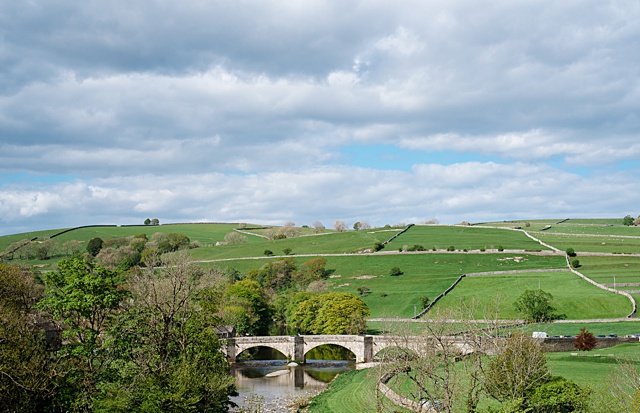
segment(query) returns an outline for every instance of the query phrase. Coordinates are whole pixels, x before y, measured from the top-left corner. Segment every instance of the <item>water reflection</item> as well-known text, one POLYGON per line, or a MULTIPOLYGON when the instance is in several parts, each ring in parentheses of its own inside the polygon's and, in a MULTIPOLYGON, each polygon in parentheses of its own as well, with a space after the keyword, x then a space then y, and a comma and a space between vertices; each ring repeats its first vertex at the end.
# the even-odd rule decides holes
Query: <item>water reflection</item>
POLYGON ((355 359, 350 359, 353 353, 345 354, 342 350, 328 349, 320 349, 315 352, 309 352, 307 361, 306 365, 294 366, 287 366, 287 361, 282 359, 280 353, 272 349, 262 347, 257 351, 252 352, 249 358, 232 366, 232 373, 236 379, 236 385, 239 395, 232 400, 241 407, 247 398, 262 398, 266 404, 277 400, 290 399, 317 393, 325 389, 328 383, 341 373, 355 369, 355 359), (328 357, 346 357, 346 360, 333 360, 328 357), (324 359, 316 359, 320 356, 324 359))

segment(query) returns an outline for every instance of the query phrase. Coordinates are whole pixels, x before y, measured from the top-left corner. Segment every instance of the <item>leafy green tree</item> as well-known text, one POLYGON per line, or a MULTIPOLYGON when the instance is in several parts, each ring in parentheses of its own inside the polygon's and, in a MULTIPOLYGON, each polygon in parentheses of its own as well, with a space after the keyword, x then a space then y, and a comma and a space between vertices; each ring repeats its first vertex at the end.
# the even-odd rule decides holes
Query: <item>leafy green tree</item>
POLYGON ((571 266, 574 268, 579 268, 580 266, 580 261, 578 259, 575 259, 571 260, 571 266))
POLYGON ((328 275, 326 268, 327 260, 323 257, 317 257, 309 260, 303 263, 300 270, 298 275, 295 278, 298 283, 300 287, 305 287, 313 282, 325 279, 328 275))
POLYGON ((551 303, 553 298, 551 294, 542 290, 526 290, 514 303, 515 309, 524 316, 525 319, 531 322, 543 322, 563 318, 563 316, 555 313, 556 309, 551 303))
POLYGON ((297 267, 293 258, 283 258, 264 264, 260 269, 254 270, 250 270, 247 274, 247 278, 257 281, 262 286, 268 290, 276 292, 281 292, 291 287, 294 280, 298 276, 297 271, 297 267))
POLYGON ((566 252, 567 256, 571 257, 575 257, 577 255, 574 249, 575 248, 570 247, 566 249, 566 252))
POLYGON ((174 252, 179 250, 188 248, 190 243, 190 239, 186 235, 182 234, 174 233, 169 233, 165 234, 159 233, 157 247, 160 253, 174 252))
POLYGON ((395 266, 391 268, 390 271, 389 275, 392 276, 398 276, 403 274, 402 270, 399 267, 395 266))
POLYGON ((224 295, 225 297, 224 305, 220 309, 221 318, 225 321, 225 324, 235 325, 238 334, 245 335, 268 335, 269 327, 271 320, 271 310, 263 289, 257 281, 252 279, 245 279, 236 282, 228 286, 224 295))
POLYGON ((0 404, 6 412, 43 412, 51 403, 51 397, 55 390, 54 373, 55 362, 51 358, 43 327, 46 320, 42 315, 32 311, 32 307, 42 295, 42 289, 32 274, 17 266, 0 265, 0 404))
POLYGON ((97 237, 90 239, 87 245, 87 252, 91 255, 95 257, 100 251, 102 249, 103 241, 101 238, 97 237))
POLYGON ((121 280, 117 272, 109 270, 83 258, 75 257, 58 262, 58 271, 44 274, 45 296, 36 307, 47 312, 67 327, 62 331, 65 343, 58 352, 58 357, 62 364, 58 378, 60 389, 57 401, 65 411, 82 410, 90 409, 92 396, 96 393, 98 384, 108 372, 106 360, 102 351, 106 330, 124 298, 129 294, 120 288, 121 280))
POLYGON ((233 391, 233 379, 228 373, 229 366, 220 350, 220 343, 213 327, 221 323, 217 316, 218 294, 213 293, 214 280, 185 254, 163 256, 163 268, 148 268, 133 275, 131 284, 132 296, 126 311, 119 313, 117 322, 108 332, 108 341, 104 348, 110 362, 110 373, 101 384, 99 393, 94 398, 94 412, 106 412, 151 411, 156 412, 227 412, 229 403, 229 396, 233 391))
POLYGON ((584 412, 588 406, 588 402, 592 391, 587 387, 582 387, 573 382, 566 380, 565 378, 556 376, 551 378, 545 383, 534 389, 527 403, 536 413, 559 413, 584 412))
POLYGON ((333 293, 302 295, 306 298, 296 302, 295 307, 291 309, 288 324, 293 327, 295 331, 305 334, 360 334, 366 330, 366 318, 371 314, 365 303, 357 295, 346 293, 333 293))
POLYGON ((628 215, 624 217, 622 221, 623 225, 627 226, 631 226, 634 224, 634 220, 632 216, 628 215))
POLYGON ((147 217, 144 221, 144 225, 149 225, 151 224, 151 220, 148 218, 147 217))
POLYGON ((420 299, 422 308, 424 309, 427 308, 430 302, 430 300, 428 296, 421 296, 420 299))
POLYGON ((505 340, 504 346, 499 353, 490 360, 485 371, 485 388, 489 396, 501 402, 511 402, 521 399, 527 399, 535 388, 547 382, 550 376, 546 357, 541 347, 535 340, 520 333, 516 333, 505 340))

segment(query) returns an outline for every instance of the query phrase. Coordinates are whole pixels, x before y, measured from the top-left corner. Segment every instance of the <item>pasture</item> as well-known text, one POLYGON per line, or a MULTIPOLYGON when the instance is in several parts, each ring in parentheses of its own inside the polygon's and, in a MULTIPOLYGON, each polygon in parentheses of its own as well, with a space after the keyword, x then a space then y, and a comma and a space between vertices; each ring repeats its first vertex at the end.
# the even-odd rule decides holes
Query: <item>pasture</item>
POLYGON ((494 250, 500 247, 509 250, 527 250, 536 251, 549 249, 526 236, 523 232, 506 229, 487 228, 479 226, 460 226, 416 225, 390 243, 386 248, 396 250, 403 248, 404 246, 411 247, 415 245, 420 245, 427 249, 444 250, 452 246, 457 250, 494 250))
MULTIPOLYGON (((247 229, 246 242, 232 245, 215 245, 240 224, 165 224, 157 226, 107 226, 82 228, 67 232, 53 239, 57 243, 73 240, 85 243, 92 238, 123 237, 143 233, 150 237, 156 232, 184 234, 201 246, 190 250, 192 257, 207 267, 234 268, 243 274, 277 257, 266 257, 264 251, 269 250, 276 256, 284 256, 288 251, 298 265, 316 256, 326 256, 329 276, 327 282, 331 290, 359 294, 359 288, 366 287, 369 291, 362 297, 372 311, 372 317, 408 318, 421 310, 421 298, 425 296, 432 300, 444 291, 462 274, 496 271, 554 270, 567 267, 563 254, 539 255, 534 251, 550 251, 520 231, 492 228, 496 226, 508 228, 519 226, 561 250, 571 247, 577 251, 583 273, 600 283, 612 286, 614 274, 618 288, 627 290, 640 297, 640 258, 627 255, 605 256, 580 255, 581 251, 606 252, 640 252, 640 237, 629 236, 640 229, 621 225, 621 220, 533 220, 509 221, 472 226, 416 225, 398 237, 377 254, 362 254, 376 243, 388 240, 404 228, 378 228, 369 230, 338 232, 327 230, 316 235, 311 228, 301 228, 301 236, 271 241, 263 237, 267 229, 247 229), (397 252, 413 245, 422 245, 427 252, 397 252), (398 267, 403 273, 398 276, 390 276, 391 267, 398 267), (452 245, 456 252, 443 252, 452 245), (504 248, 506 252, 495 252, 498 247, 504 248), (550 230, 539 231, 550 224, 550 230), (529 251, 515 254, 512 250, 529 251)), ((526 289, 540 288, 551 293, 559 312, 572 319, 625 317, 630 310, 630 303, 626 298, 596 288, 568 272, 551 271, 467 277, 436 306, 442 309, 452 308, 473 300, 479 307, 497 306, 500 318, 516 318, 512 303, 526 289)), ((43 239, 62 230, 49 230, 1 237, 0 244, 6 246, 18 240, 36 237, 43 239)), ((43 270, 54 270, 57 256, 49 260, 24 262, 37 265, 43 270)))

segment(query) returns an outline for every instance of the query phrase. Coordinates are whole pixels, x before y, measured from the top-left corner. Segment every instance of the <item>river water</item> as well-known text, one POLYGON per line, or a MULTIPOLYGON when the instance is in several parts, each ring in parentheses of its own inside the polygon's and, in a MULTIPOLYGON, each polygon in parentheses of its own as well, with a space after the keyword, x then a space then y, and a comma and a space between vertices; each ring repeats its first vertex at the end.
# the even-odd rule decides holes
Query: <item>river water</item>
POLYGON ((241 408, 248 409, 259 406, 268 406, 274 411, 287 411, 282 407, 289 400, 315 395, 325 389, 328 383, 338 374, 355 369, 355 361, 353 354, 340 348, 325 348, 308 354, 306 364, 298 366, 287 366, 287 362, 279 352, 263 347, 249 359, 235 364, 232 368, 232 373, 236 380, 236 385, 239 395, 231 399, 241 408), (279 405, 283 410, 277 410, 279 405))

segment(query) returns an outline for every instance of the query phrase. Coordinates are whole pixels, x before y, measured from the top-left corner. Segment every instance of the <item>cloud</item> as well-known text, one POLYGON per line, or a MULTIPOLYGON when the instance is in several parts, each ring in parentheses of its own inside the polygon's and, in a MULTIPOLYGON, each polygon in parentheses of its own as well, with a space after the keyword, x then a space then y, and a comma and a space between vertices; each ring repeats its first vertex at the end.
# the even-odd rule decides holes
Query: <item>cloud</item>
POLYGON ((480 205, 484 217, 519 211, 534 205, 550 214, 585 205, 545 189, 578 191, 572 195, 592 200, 593 212, 620 211, 622 203, 635 200, 631 194, 617 200, 597 200, 586 189, 588 185, 622 187, 608 180, 635 181, 639 175, 634 163, 640 156, 640 131, 637 39, 640 35, 640 5, 636 2, 567 1, 549 4, 531 0, 486 4, 465 0, 423 2, 412 0, 399 5, 380 1, 349 0, 336 4, 313 0, 302 3, 276 1, 250 2, 117 2, 98 0, 79 3, 59 0, 0 3, 0 174, 22 172, 27 176, 65 176, 68 182, 51 185, 21 181, 1 187, 7 221, 47 217, 58 223, 70 209, 61 192, 106 220, 132 219, 155 208, 170 219, 261 218, 277 221, 288 215, 349 219, 370 210, 371 221, 421 218, 421 207, 435 210, 424 216, 472 215, 480 205), (401 173, 370 162, 361 169, 344 161, 343 149, 357 146, 363 149, 384 145, 420 153, 401 173), (519 203, 526 195, 501 175, 516 179, 540 198, 519 203), (387 190, 390 195, 384 205, 375 199, 387 190), (445 182, 458 189, 456 193, 435 182, 445 182), (553 179, 544 185, 531 175, 553 179), (319 198, 308 186, 318 187, 319 198))
POLYGON ((171 177, 146 176, 102 179, 91 182, 61 183, 40 188, 0 187, 0 211, 5 229, 18 228, 28 221, 32 225, 46 219, 50 227, 99 223, 118 224, 140 223, 147 217, 158 217, 163 222, 207 221, 212 222, 254 222, 268 224, 282 224, 290 220, 302 225, 318 220, 328 225, 336 219, 352 222, 364 220, 376 225, 424 221, 435 217, 444 222, 499 220, 515 218, 601 216, 603 211, 608 211, 607 216, 625 216, 630 205, 638 205, 640 197, 632 188, 633 184, 617 176, 602 176, 586 178, 549 167, 526 163, 506 164, 469 162, 447 166, 432 164, 416 165, 410 172, 386 171, 349 167, 321 167, 292 172, 274 172, 262 174, 232 175, 214 173, 171 177))

